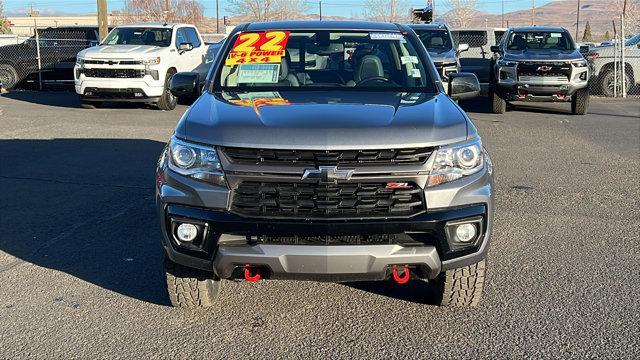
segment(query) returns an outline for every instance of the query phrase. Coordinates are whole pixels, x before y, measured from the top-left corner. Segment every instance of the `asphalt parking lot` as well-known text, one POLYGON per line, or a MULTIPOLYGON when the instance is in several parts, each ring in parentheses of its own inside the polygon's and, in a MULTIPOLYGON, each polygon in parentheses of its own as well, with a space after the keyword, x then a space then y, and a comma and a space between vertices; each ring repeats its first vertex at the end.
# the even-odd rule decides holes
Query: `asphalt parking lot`
POLYGON ((81 109, 73 93, 57 92, 43 93, 17 92, 0 96, 0 358, 169 358, 307 358, 311 357, 430 358, 638 358, 640 354, 640 117, 640 100, 593 100, 589 116, 570 116, 567 105, 534 105, 499 116, 486 113, 483 100, 464 104, 477 125, 496 166, 497 211, 494 238, 488 261, 488 279, 482 304, 476 309, 441 308, 428 304, 423 284, 280 282, 225 282, 218 307, 192 313, 169 307, 165 289, 159 228, 154 210, 154 167, 159 154, 185 107, 167 113, 136 106, 91 110, 81 109))

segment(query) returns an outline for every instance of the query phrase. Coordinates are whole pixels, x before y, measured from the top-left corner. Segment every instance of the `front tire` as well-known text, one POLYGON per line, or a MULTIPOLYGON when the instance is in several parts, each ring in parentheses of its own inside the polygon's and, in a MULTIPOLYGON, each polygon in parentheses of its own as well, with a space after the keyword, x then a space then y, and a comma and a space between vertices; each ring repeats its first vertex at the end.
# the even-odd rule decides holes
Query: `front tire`
POLYGON ((572 96, 571 103, 571 110, 572 114, 577 115, 583 115, 587 114, 589 104, 590 96, 588 88, 578 89, 572 96))
POLYGON ((169 111, 175 109, 178 101, 177 97, 172 94, 169 89, 171 79, 176 72, 173 70, 169 70, 166 76, 164 90, 157 104, 158 108, 161 110, 169 111))
POLYGON ((439 303, 441 306, 464 307, 474 307, 478 305, 482 296, 484 286, 486 270, 486 259, 475 264, 443 272, 432 282, 437 294, 440 296, 439 303))
MULTIPOLYGON (((608 68, 599 78, 599 87, 602 94, 607 97, 614 97, 614 88, 617 88, 617 94, 622 94, 622 80, 619 75, 616 82, 616 78, 615 73, 613 68, 608 68)), ((627 70, 625 75, 625 79, 627 92, 630 90, 633 83, 632 75, 631 75, 629 70, 627 70)))
POLYGON ((190 268, 173 262, 165 256, 164 266, 169 297, 172 306, 187 309, 192 309, 209 307, 213 305, 219 293, 221 285, 221 280, 216 278, 214 274, 202 270, 190 268))
POLYGON ((491 109, 492 113, 497 114, 504 114, 506 111, 506 101, 493 84, 489 87, 489 97, 491 109))
POLYGON ((8 64, 0 64, 0 78, 1 88, 8 90, 11 89, 17 85, 19 81, 19 77, 14 67, 8 64))

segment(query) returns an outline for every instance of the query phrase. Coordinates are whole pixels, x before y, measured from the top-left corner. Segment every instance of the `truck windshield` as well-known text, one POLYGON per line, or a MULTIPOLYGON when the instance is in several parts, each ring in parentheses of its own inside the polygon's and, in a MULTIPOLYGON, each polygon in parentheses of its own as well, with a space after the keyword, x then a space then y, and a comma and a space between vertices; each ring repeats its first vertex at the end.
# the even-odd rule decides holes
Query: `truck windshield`
POLYGON ((345 30, 318 30, 290 31, 270 30, 263 32, 252 32, 242 33, 230 40, 233 44, 221 58, 222 64, 218 68, 214 83, 226 91, 249 91, 258 88, 304 88, 376 90, 390 89, 403 91, 416 90, 423 92, 437 92, 435 84, 428 71, 429 65, 417 51, 409 38, 399 32, 353 31, 345 30))
POLYGON ((111 31, 102 43, 101 45, 145 45, 163 47, 167 47, 171 45, 172 29, 162 28, 136 28, 125 27, 121 28, 116 28, 111 31))
POLYGON ((452 50, 452 45, 451 38, 447 30, 433 29, 426 30, 414 29, 420 39, 429 52, 446 52, 452 50))
POLYGON ((571 38, 570 35, 565 32, 511 32, 507 46, 508 50, 523 51, 533 49, 567 50, 574 50, 575 47, 571 38))

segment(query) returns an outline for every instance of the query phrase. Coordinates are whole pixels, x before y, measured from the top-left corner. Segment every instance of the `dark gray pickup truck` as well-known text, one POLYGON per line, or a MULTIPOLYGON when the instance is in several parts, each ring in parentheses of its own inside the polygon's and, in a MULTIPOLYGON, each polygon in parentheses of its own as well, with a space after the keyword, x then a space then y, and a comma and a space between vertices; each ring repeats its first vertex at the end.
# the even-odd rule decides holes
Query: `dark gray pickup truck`
POLYGON ((499 44, 490 48, 495 54, 491 62, 489 94, 491 110, 495 113, 505 113, 507 101, 547 101, 562 102, 571 101, 571 113, 583 115, 587 112, 590 97, 588 85, 590 75, 589 64, 581 51, 588 51, 588 49, 578 49, 568 31, 560 27, 517 27, 508 29, 499 44))
MULTIPOLYGON (((182 117, 158 163, 156 178, 156 203, 162 231, 168 290, 172 305, 191 308, 212 305, 225 279, 243 279, 249 282, 271 279, 338 281, 391 280, 403 284, 411 280, 429 282, 441 305, 474 306, 479 302, 483 288, 494 214, 493 166, 472 121, 453 100, 477 96, 480 87, 474 74, 451 73, 448 97, 431 59, 415 33, 404 25, 384 23, 290 21, 239 25, 224 43, 210 70, 204 92, 182 117)), ((172 78, 170 90, 178 97, 197 92, 198 73, 178 73, 172 78)))

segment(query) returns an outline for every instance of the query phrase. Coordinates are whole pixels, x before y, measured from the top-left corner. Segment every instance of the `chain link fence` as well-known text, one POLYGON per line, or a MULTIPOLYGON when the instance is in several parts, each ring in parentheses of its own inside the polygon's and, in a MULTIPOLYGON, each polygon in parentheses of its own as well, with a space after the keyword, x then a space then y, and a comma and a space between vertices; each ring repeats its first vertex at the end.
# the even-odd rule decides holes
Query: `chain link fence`
MULTIPOLYGON (((640 96, 640 34, 625 32, 624 42, 622 36, 622 29, 619 28, 611 44, 607 43, 590 44, 590 49, 586 56, 589 62, 591 77, 589 83, 590 93, 595 96, 612 97, 640 96)), ((506 30, 502 28, 470 28, 466 29, 452 29, 455 47, 459 44, 469 44, 469 50, 460 54, 462 71, 475 73, 481 83, 488 84, 490 80, 491 61, 493 54, 490 50, 490 46, 499 44, 506 30)))
POLYGON ((19 34, 23 34, 23 41, 0 46, 0 84, 3 89, 23 88, 40 89, 50 84, 72 84, 74 79, 73 72, 77 53, 82 50, 98 43, 98 35, 97 28, 91 27, 73 27, 48 28, 40 29, 34 27, 17 29, 19 34))

